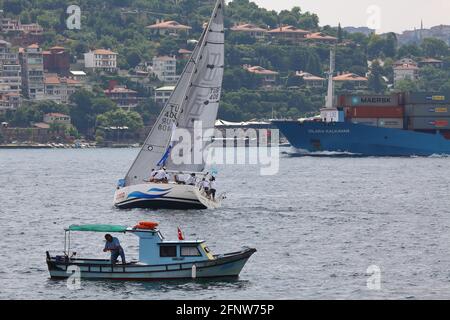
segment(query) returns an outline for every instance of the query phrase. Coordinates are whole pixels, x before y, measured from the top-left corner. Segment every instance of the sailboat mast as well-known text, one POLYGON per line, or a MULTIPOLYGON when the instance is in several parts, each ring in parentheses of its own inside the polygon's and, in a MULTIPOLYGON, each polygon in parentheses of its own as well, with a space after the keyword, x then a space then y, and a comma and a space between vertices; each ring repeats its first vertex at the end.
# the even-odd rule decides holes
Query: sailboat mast
POLYGON ((330 51, 330 69, 328 75, 328 88, 326 102, 325 108, 329 109, 333 108, 334 96, 334 88, 333 77, 335 69, 335 51, 333 47, 330 51))

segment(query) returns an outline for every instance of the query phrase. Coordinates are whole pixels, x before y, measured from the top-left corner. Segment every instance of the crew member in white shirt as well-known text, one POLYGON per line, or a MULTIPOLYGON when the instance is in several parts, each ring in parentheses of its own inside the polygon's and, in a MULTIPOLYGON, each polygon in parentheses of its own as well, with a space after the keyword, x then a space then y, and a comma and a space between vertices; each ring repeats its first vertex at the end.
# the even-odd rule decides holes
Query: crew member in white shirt
POLYGON ((215 177, 212 176, 209 183, 209 191, 210 199, 212 196, 212 200, 216 201, 215 200, 216 188, 216 181, 215 177))
POLYGON ((155 181, 161 183, 167 183, 168 181, 168 176, 166 172, 166 168, 164 166, 163 168, 159 169, 155 175, 154 178, 155 181))

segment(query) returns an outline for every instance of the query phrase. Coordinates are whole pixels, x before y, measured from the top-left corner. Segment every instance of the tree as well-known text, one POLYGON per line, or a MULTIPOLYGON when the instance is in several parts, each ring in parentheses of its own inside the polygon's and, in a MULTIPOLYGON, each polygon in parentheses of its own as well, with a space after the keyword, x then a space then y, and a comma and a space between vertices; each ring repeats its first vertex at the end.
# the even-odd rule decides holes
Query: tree
POLYGON ((404 79, 406 80, 400 80, 395 83, 395 91, 398 92, 405 92, 418 91, 418 87, 416 82, 412 80, 408 79, 404 79))
POLYGON ((176 41, 174 39, 170 38, 163 38, 160 43, 160 45, 157 50, 159 55, 172 55, 176 53, 178 49, 178 45, 176 41))
POLYGON ((70 115, 73 123, 80 132, 84 134, 88 134, 90 129, 95 125, 95 116, 92 111, 92 105, 94 96, 91 92, 84 90, 80 90, 71 95, 69 99, 71 104, 70 105, 70 115))
POLYGON ((129 51, 126 56, 126 60, 129 66, 129 67, 134 68, 141 62, 141 58, 138 52, 134 51, 129 51))
POLYGON ((443 56, 447 56, 449 52, 447 44, 443 41, 439 39, 433 38, 425 38, 422 43, 421 47, 425 55, 429 57, 438 58, 443 56))
POLYGON ((130 131, 135 131, 143 127, 143 123, 142 118, 137 112, 131 111, 127 112, 122 109, 118 108, 119 109, 109 111, 97 116, 97 127, 128 127, 130 131))
POLYGON ((397 54, 397 56, 399 59, 407 57, 411 58, 416 57, 418 57, 422 55, 422 51, 420 47, 416 44, 411 44, 407 45, 404 45, 399 48, 397 54))
POLYGON ((383 77, 383 69, 378 61, 379 60, 376 60, 372 62, 372 63, 370 75, 368 81, 368 85, 369 89, 375 93, 379 94, 384 93, 386 89, 386 85, 384 80, 383 77))
POLYGON ((337 35, 338 43, 342 43, 343 39, 343 31, 340 23, 338 24, 338 28, 337 35))

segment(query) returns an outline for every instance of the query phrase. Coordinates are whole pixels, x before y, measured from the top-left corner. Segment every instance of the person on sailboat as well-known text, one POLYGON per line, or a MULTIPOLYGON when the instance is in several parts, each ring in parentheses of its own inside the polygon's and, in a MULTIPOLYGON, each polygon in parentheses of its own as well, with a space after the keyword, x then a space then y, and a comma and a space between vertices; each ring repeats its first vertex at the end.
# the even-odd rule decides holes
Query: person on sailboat
POLYGON ((212 198, 213 201, 215 201, 216 187, 216 180, 214 176, 213 175, 210 179, 209 186, 209 197, 212 198))
POLYGON ((208 195, 209 191, 209 187, 210 187, 209 181, 204 178, 203 178, 200 185, 200 189, 203 189, 206 194, 208 195))
POLYGON ((126 264, 125 254, 123 249, 120 244, 118 238, 114 237, 113 238, 110 234, 106 234, 105 236, 106 242, 103 251, 106 252, 110 251, 111 255, 111 264, 115 264, 117 260, 117 259, 120 255, 122 262, 122 264, 126 264))
POLYGON ((155 176, 157 173, 157 171, 155 171, 154 167, 151 171, 150 178, 147 180, 143 180, 146 182, 154 182, 155 180, 155 176))
POLYGON ((195 186, 196 182, 196 177, 195 173, 191 173, 187 179, 185 180, 185 184, 188 185, 195 186))
POLYGON ((163 167, 157 171, 154 177, 155 182, 160 183, 168 183, 168 176, 166 171, 166 167, 163 167))

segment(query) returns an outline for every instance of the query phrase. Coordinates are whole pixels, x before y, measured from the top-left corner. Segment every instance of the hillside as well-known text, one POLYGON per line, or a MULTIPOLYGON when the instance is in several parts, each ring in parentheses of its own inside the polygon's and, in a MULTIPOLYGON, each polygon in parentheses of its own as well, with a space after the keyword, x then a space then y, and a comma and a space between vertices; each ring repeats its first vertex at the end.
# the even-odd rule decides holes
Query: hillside
MULTIPOLYGON (((424 58, 440 59, 441 63, 437 69, 432 64, 423 66, 415 82, 404 78, 396 84, 396 90, 450 90, 450 57, 447 43, 436 39, 420 39, 420 42, 399 46, 395 34, 378 35, 350 32, 329 26, 319 27, 319 17, 297 7, 279 12, 266 10, 247 0, 234 0, 226 6, 226 61, 223 102, 220 109, 219 118, 235 121, 268 118, 273 115, 285 118, 294 118, 314 113, 322 105, 325 87, 320 79, 326 76, 330 48, 336 46, 337 93, 369 92, 374 93, 383 93, 393 87, 395 60, 409 56, 419 62, 424 58), (281 26, 291 26, 297 33, 306 32, 300 42, 285 39, 267 30, 276 30, 281 26), (264 37, 258 37, 253 34, 233 31, 234 26, 248 23, 264 32, 264 37), (258 66, 277 75, 273 79, 265 79, 244 69, 244 65, 258 66)), ((154 104, 152 91, 127 79, 127 73, 132 74, 140 64, 152 61, 153 56, 177 55, 180 49, 193 49, 188 40, 198 38, 203 24, 208 18, 215 0, 168 1, 146 0, 101 0, 97 1, 35 0, 2 0, 3 18, 19 19, 22 23, 37 23, 44 29, 40 46, 47 49, 56 45, 65 47, 70 52, 72 63, 77 63, 89 49, 108 48, 118 53, 117 64, 121 75, 89 76, 94 88, 92 99, 104 97, 101 93, 111 79, 137 90, 144 100, 136 109, 147 123, 160 109, 154 104), (172 35, 156 34, 146 27, 160 21, 172 20, 191 27, 189 32, 172 35), (81 7, 81 30, 68 30, 66 26, 66 7, 75 3, 81 7)), ((177 71, 181 70, 185 60, 177 59, 177 71)), ((86 119, 80 116, 79 125, 84 128, 86 119)), ((10 34, 2 33, 2 37, 9 41, 10 34)), ((96 122, 91 121, 83 131, 96 122)), ((164 83, 156 81, 154 87, 164 83)))

